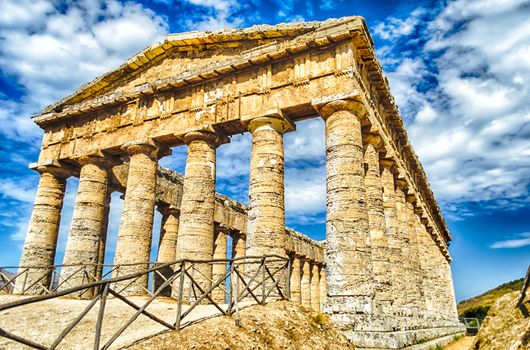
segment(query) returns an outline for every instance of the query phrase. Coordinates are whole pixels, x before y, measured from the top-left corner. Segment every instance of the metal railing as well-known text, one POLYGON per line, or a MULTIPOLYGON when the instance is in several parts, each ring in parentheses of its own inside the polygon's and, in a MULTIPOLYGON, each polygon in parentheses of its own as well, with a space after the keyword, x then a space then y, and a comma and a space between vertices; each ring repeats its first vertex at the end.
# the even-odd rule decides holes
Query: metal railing
MULTIPOLYGON (((112 267, 103 275, 101 280, 87 283, 80 286, 66 288, 64 283, 59 282, 41 286, 48 292, 42 295, 26 297, 0 305, 0 316, 3 311, 66 296, 82 296, 90 289, 95 295, 87 300, 87 304, 83 311, 68 324, 55 338, 52 343, 47 345, 15 334, 0 327, 0 336, 36 349, 56 349, 63 340, 87 315, 99 302, 94 334, 93 350, 108 349, 125 330, 142 315, 161 325, 167 330, 178 330, 196 321, 187 319, 192 311, 199 305, 207 303, 214 306, 221 315, 235 316, 235 323, 239 324, 239 312, 242 300, 263 305, 271 299, 289 299, 290 259, 275 255, 241 257, 233 259, 201 260, 181 260, 165 264, 150 263, 148 268, 140 272, 109 278, 120 267, 112 267), (108 339, 102 340, 102 330, 105 326, 103 321, 108 300, 112 298, 119 300, 134 309, 135 313, 130 317, 108 339), (154 312, 145 310, 154 300, 165 295, 177 300, 175 322, 168 322, 154 312), (139 283, 148 298, 141 306, 131 300, 131 287, 137 292, 139 279, 145 281, 147 276, 150 288, 146 287, 145 282, 139 283), (225 265, 225 272, 213 280, 203 273, 204 269, 219 264, 225 265), (216 289, 218 297, 212 296, 216 289), (182 308, 187 303, 190 307, 182 308)), ((16 279, 22 277, 26 268, 22 267, 15 276, 0 275, 3 285, 1 290, 16 290, 16 279)), ((59 272, 61 266, 52 266, 45 273, 59 272)), ((31 288, 21 288, 22 293, 31 288)))
POLYGON ((523 287, 521 291, 521 295, 517 303, 518 306, 522 304, 526 296, 526 293, 528 288, 530 284, 530 266, 529 264, 527 271, 523 284, 523 287))
POLYGON ((471 318, 461 317, 463 318, 459 318, 460 322, 464 324, 466 327, 466 334, 469 335, 475 335, 477 334, 480 327, 480 322, 478 318, 471 318))

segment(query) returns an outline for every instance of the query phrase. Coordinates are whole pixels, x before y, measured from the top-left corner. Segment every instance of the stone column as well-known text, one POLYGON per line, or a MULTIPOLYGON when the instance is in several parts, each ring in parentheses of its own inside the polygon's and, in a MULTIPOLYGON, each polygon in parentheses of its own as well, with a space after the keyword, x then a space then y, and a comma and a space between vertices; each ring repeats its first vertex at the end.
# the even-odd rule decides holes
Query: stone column
POLYGON ((293 127, 288 120, 278 115, 252 119, 249 124, 249 129, 252 134, 252 145, 250 165, 250 185, 249 190, 250 208, 248 214, 247 255, 255 255, 276 254, 282 256, 286 254, 284 246, 285 226, 284 187, 284 156, 283 133, 293 127))
POLYGON ((427 312, 431 312, 435 311, 432 303, 435 298, 436 294, 431 285, 432 263, 432 258, 429 253, 429 240, 431 240, 430 236, 421 220, 421 209, 417 209, 417 214, 415 224, 415 230, 420 254, 419 259, 422 276, 421 280, 423 293, 424 307, 427 312))
POLYGON ((99 266, 96 272, 97 280, 100 280, 103 275, 103 265, 105 262, 106 244, 107 240, 109 219, 110 207, 112 190, 108 187, 107 191, 104 210, 103 217, 103 221, 101 227, 100 243, 99 245, 98 262, 99 266))
POLYGON ((292 268, 290 281, 291 301, 296 303, 301 304, 301 259, 297 255, 293 254, 291 257, 292 263, 291 268, 292 268))
POLYGON ((319 289, 320 294, 319 298, 320 302, 320 310, 323 310, 323 306, 325 302, 327 295, 326 277, 326 273, 325 266, 321 264, 319 271, 320 276, 319 277, 320 286, 319 289))
POLYGON ((349 100, 338 100, 321 104, 315 103, 325 121, 326 133, 326 173, 327 195, 326 236, 327 262, 327 300, 324 310, 332 315, 332 319, 338 322, 352 323, 339 314, 354 315, 371 313, 374 290, 372 278, 370 239, 368 216, 365 203, 366 197, 364 182, 363 149, 360 118, 364 111, 361 104, 349 100))
POLYGON ((24 267, 37 266, 42 267, 54 265, 55 256, 61 213, 66 186, 66 179, 71 175, 65 169, 55 166, 40 166, 35 168, 40 174, 40 178, 33 209, 20 262, 21 269, 18 272, 23 274, 17 278, 15 292, 20 293, 24 292, 26 293, 39 294, 47 292, 40 285, 46 288, 50 287, 51 277, 51 270, 46 268, 39 269, 35 268, 30 269, 27 273, 23 273, 24 267))
POLYGON ((456 319, 458 318, 458 314, 456 301, 454 288, 451 269, 449 261, 446 259, 444 263, 445 274, 446 286, 449 298, 447 307, 448 309, 448 315, 453 317, 456 319))
POLYGON ((310 263, 309 259, 301 258, 300 262, 302 266, 301 270, 302 274, 301 279, 301 302, 303 306, 310 308, 311 306, 311 270, 310 263))
MULTIPOLYGON (((202 132, 192 132, 185 135, 184 140, 187 145, 187 158, 185 171, 181 206, 180 223, 177 246, 177 259, 188 259, 211 260, 213 253, 216 167, 216 149, 219 145, 219 137, 213 133, 204 131, 202 132)), ((210 264, 199 264, 195 266, 197 271, 190 271, 203 290, 207 289, 211 284, 212 270, 210 264)), ((186 279, 185 291, 186 295, 190 295, 190 281, 186 279)))
MULTIPOLYGON (((227 259, 227 235, 230 233, 228 228, 218 224, 216 224, 215 227, 214 238, 213 255, 213 259, 227 259)), ((212 265, 212 281, 215 282, 224 275, 226 274, 227 267, 226 263, 216 263, 212 265)), ((212 297, 215 301, 219 302, 224 303, 226 298, 226 284, 224 280, 219 286, 212 291, 212 297)))
POLYGON ((403 259, 402 263, 405 281, 407 281, 405 295, 405 304, 409 307, 415 307, 418 301, 421 297, 417 282, 417 279, 414 267, 414 250, 411 243, 411 238, 413 234, 410 231, 410 227, 409 222, 410 218, 409 214, 410 210, 407 206, 406 197, 407 188, 408 186, 405 180, 401 179, 395 180, 396 186, 395 192, 396 210, 398 222, 398 236, 401 244, 403 255, 403 259))
POLYGON ((372 258, 373 277, 376 283, 376 290, 375 299, 379 307, 385 307, 391 304, 391 283, 389 267, 389 257, 387 236, 385 230, 385 208, 383 204, 383 186, 381 180, 379 161, 379 151, 376 149, 382 145, 382 141, 378 135, 368 134, 364 136, 366 140, 364 159, 366 166, 366 172, 364 181, 366 190, 366 205, 368 213, 372 258))
POLYGON ((240 232, 236 233, 233 233, 232 238, 233 236, 232 245, 232 258, 234 258, 241 257, 246 255, 246 235, 240 232))
POLYGON ((422 274, 420 261, 419 240, 417 236, 415 227, 417 221, 417 217, 414 211, 414 203, 416 202, 416 198, 414 194, 408 194, 406 197, 406 208, 408 216, 409 247, 409 258, 411 262, 410 268, 411 268, 412 279, 410 282, 415 286, 410 290, 415 293, 411 297, 410 304, 416 306, 421 310, 425 309, 425 297, 422 284, 422 274))
MULTIPOLYGON (((64 266, 61 272, 61 290, 79 286, 97 280, 98 265, 100 258, 100 245, 102 241, 102 231, 105 220, 105 210, 107 203, 108 182, 110 161, 101 156, 83 156, 78 161, 81 165, 78 190, 73 213, 71 226, 66 246, 63 264, 72 266, 64 266)), ((95 290, 90 289, 75 294, 84 298, 92 298, 95 290)))
POLYGON ((311 272, 310 274, 311 278, 310 285, 311 283, 311 308, 316 311, 320 311, 320 283, 319 278, 320 276, 318 263, 312 261, 310 264, 311 272))
MULTIPOLYGON (((157 263, 170 263, 176 261, 176 247, 178 238, 179 218, 179 209, 171 205, 159 205, 157 208, 162 215, 160 234, 157 257, 157 263)), ((155 274, 154 277, 154 290, 156 290, 172 275, 175 268, 179 266, 169 266, 158 271, 162 276, 155 274)), ((164 296, 171 296, 171 286, 167 286, 160 294, 164 296)))
MULTIPOLYGON (((114 265, 135 264, 128 266, 120 266, 115 275, 126 275, 143 271, 147 269, 151 250, 153 221, 155 204, 157 169, 158 159, 162 150, 151 141, 140 143, 128 144, 123 147, 130 157, 126 191, 117 242, 114 265)), ((133 284, 127 287, 124 293, 128 295, 145 294, 148 280, 146 275, 136 280, 133 284)), ((132 281, 123 281, 114 287, 119 291, 132 281)))
POLYGON ((397 309, 405 304, 406 283, 404 271, 402 264, 404 257, 401 240, 398 234, 399 224, 398 225, 397 215, 394 176, 393 172, 395 165, 394 161, 390 159, 385 159, 380 161, 381 169, 381 181, 383 189, 383 203, 385 218, 385 233, 387 237, 388 245, 388 251, 392 291, 391 293, 393 301, 393 308, 397 309))

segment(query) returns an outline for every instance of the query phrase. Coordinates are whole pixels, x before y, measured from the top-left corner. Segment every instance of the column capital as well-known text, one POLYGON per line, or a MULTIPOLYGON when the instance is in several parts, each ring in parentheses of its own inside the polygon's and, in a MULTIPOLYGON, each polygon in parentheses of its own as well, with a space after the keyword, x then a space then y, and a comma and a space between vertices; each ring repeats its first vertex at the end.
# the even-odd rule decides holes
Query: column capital
POLYGON ((148 155, 151 159, 159 159, 163 157, 172 154, 171 149, 165 146, 160 144, 152 139, 146 138, 125 143, 121 148, 124 151, 130 156, 137 154, 144 154, 148 155))
POLYGON ((359 119, 367 113, 367 109, 362 102, 359 101, 360 94, 358 90, 353 90, 348 92, 312 99, 311 104, 316 111, 320 114, 323 119, 327 119, 329 116, 338 111, 345 110, 352 111, 359 119))
POLYGON ((387 158, 385 159, 381 159, 380 162, 381 167, 387 169, 391 172, 395 171, 396 163, 393 159, 387 158))
POLYGON ((252 133, 259 129, 266 128, 271 128, 275 130, 279 133, 283 134, 287 132, 296 130, 295 124, 291 122, 288 118, 284 116, 279 108, 274 108, 257 115, 245 116, 242 118, 243 122, 246 122, 248 126, 248 130, 252 133))
POLYGON ((379 152, 380 148, 384 146, 383 140, 382 139, 380 135, 376 133, 363 133, 362 135, 365 148, 369 145, 373 146, 374 149, 379 152))
POLYGON ((74 175, 77 172, 73 168, 67 165, 63 164, 56 160, 43 163, 31 163, 28 168, 35 170, 41 174, 45 173, 49 173, 59 178, 66 179, 74 175))
POLYGON ((163 204, 159 204, 156 208, 163 216, 172 215, 178 216, 180 212, 180 208, 179 208, 174 205, 170 205, 168 204, 164 203, 163 204))
POLYGON ((406 179, 398 177, 396 178, 395 178, 394 182, 396 186, 397 187, 401 189, 406 195, 406 191, 408 188, 408 184, 406 180, 406 179))
POLYGON ((182 139, 187 146, 192 142, 196 140, 200 140, 206 142, 215 148, 219 147, 222 144, 229 142, 229 138, 216 132, 204 130, 198 131, 192 131, 187 133, 182 136, 182 139))
POLYGON ((80 156, 76 158, 77 163, 79 163, 79 165, 83 166, 87 164, 92 164, 97 165, 104 168, 108 170, 109 169, 113 166, 114 162, 100 151, 98 151, 98 152, 80 156))

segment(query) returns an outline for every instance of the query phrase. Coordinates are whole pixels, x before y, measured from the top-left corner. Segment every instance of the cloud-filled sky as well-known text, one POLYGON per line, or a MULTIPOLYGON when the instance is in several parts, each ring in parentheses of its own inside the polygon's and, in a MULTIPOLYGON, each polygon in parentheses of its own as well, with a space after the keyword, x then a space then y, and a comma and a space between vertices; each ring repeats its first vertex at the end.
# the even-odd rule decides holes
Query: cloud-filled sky
MULTIPOLYGON (((530 0, 465 0, 443 1, 377 0, 372 1, 230 0, 160 0, 138 1, 98 0, 0 0, 0 199, 0 265, 16 265, 19 259, 39 175, 27 169, 27 164, 38 159, 42 131, 30 121, 30 116, 97 76, 116 67, 132 55, 170 33, 247 26, 255 24, 314 20, 353 15, 364 16, 375 42, 378 54, 405 122, 409 137, 423 165, 453 235, 451 249, 457 299, 465 299, 508 280, 522 277, 530 261, 530 17, 530 0)), ((323 122, 316 118, 297 124, 297 132, 286 134, 286 204, 287 224, 317 239, 325 238, 325 163, 323 122)), ((250 137, 246 134, 233 137, 232 142, 218 149, 217 191, 248 203, 248 184, 250 137)), ((76 193, 77 179, 69 179, 61 225, 57 263, 61 263, 76 193)), ((119 193, 112 196, 107 262, 111 262, 122 204, 119 193)), ((186 156, 184 147, 174 149, 173 156, 162 159, 161 164, 183 172, 186 156)), ((157 213, 154 230, 156 243, 160 218, 157 213)))

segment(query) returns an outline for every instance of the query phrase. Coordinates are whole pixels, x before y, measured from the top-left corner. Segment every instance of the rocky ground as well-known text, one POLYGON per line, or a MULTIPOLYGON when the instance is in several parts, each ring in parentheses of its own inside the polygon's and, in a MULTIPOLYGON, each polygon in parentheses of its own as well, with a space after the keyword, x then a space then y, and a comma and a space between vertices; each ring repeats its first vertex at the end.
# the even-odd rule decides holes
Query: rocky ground
POLYGON ((475 337, 473 336, 465 336, 447 345, 442 349, 447 350, 470 350, 472 349, 472 345, 474 341, 475 337))
POLYGON ((131 350, 155 350, 183 349, 206 350, 253 350, 278 350, 282 349, 311 350, 317 349, 322 350, 339 350, 354 349, 353 345, 344 337, 336 327, 332 325, 327 317, 296 304, 288 302, 276 302, 263 306, 253 306, 241 311, 240 316, 240 326, 236 326, 233 318, 225 317, 214 318, 191 326, 179 332, 169 332, 138 343, 130 347, 131 350))
POLYGON ((525 350, 530 349, 530 297, 529 292, 522 304, 516 305, 520 296, 520 292, 514 292, 505 295, 497 300, 489 311, 481 327, 474 343, 471 349, 490 350, 525 350))

